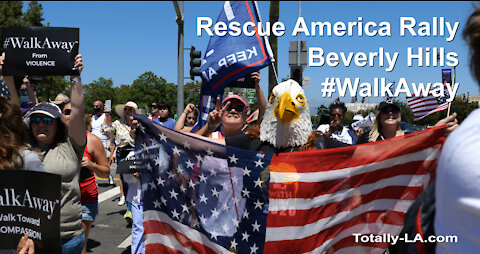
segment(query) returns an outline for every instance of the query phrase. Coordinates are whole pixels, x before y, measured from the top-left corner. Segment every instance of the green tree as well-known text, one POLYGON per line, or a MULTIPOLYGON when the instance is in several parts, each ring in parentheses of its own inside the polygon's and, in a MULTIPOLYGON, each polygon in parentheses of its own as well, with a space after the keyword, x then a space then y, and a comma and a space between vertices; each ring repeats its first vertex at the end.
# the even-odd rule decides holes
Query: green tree
MULTIPOLYGON (((22 22, 22 18, 23 12, 22 14, 23 3, 20 1, 0 1, 0 38, 3 38, 2 29, 7 27, 11 27, 20 25, 22 22)), ((0 52, 3 52, 3 47, 0 47, 0 52)))
POLYGON ((137 103, 140 108, 147 106, 148 107, 151 103, 155 102, 157 103, 163 100, 167 101, 171 106, 171 112, 175 112, 176 108, 176 86, 172 83, 168 83, 163 77, 159 77, 152 72, 148 71, 139 76, 136 80, 133 81, 130 91, 130 98, 137 103))
POLYGON ((44 21, 43 14, 43 9, 42 5, 37 2, 39 1, 31 1, 27 10, 23 15, 22 25, 27 26, 45 26, 40 22, 44 21))
POLYGON ((190 103, 197 105, 199 102, 200 98, 200 94, 201 84, 199 81, 195 80, 195 82, 189 82, 184 85, 184 102, 185 106, 190 103))
POLYGON ((105 102, 105 100, 112 100, 112 104, 114 103, 115 91, 113 87, 113 82, 111 78, 107 79, 100 77, 99 79, 94 81, 87 85, 84 85, 85 93, 85 112, 93 114, 93 103, 98 100, 105 102))
POLYGON ((57 76, 47 76, 40 81, 36 83, 38 100, 41 102, 44 101, 54 100, 59 93, 63 93, 70 96, 69 85, 69 81, 65 77, 57 76))

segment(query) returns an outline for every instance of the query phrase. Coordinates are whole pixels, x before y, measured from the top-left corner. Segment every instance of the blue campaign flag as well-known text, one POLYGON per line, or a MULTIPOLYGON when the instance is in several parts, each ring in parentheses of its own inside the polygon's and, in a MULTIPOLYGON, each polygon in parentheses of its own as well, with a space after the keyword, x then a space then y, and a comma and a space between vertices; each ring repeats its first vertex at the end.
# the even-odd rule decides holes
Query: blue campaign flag
POLYGON ((238 22, 241 29, 245 23, 252 22, 252 26, 248 26, 247 32, 252 34, 251 36, 244 34, 243 31, 237 36, 233 36, 228 33, 224 36, 213 36, 210 40, 200 70, 203 83, 202 84, 199 107, 200 115, 198 122, 192 130, 194 132, 204 125, 207 119, 209 113, 215 106, 215 101, 217 96, 222 96, 224 88, 232 82, 264 67, 269 65, 274 61, 267 38, 259 35, 259 31, 258 24, 261 20, 256 3, 253 1, 226 1, 222 10, 218 18, 217 22, 224 22, 228 27, 231 22, 238 22))
POLYGON ((217 22, 224 22, 228 27, 231 22, 238 22, 241 29, 247 21, 254 24, 248 27, 247 31, 252 33, 251 36, 244 34, 243 30, 238 36, 232 36, 229 32, 224 36, 214 36, 210 39, 203 61, 200 71, 203 81, 216 93, 232 82, 264 67, 271 63, 271 55, 266 38, 259 35, 257 25, 260 20, 260 16, 257 10, 255 1, 226 1, 222 10, 218 18, 217 22))

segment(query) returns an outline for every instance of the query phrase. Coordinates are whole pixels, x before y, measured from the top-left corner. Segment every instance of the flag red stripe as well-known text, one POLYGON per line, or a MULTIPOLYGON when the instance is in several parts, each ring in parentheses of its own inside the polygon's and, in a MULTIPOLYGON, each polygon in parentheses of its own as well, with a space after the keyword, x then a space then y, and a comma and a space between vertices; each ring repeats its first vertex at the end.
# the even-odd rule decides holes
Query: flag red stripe
MULTIPOLYGON (((327 194, 331 194, 341 190, 345 190, 345 186, 352 188, 356 188, 362 185, 376 182, 380 180, 400 175, 406 175, 423 174, 429 171, 428 165, 423 165, 426 161, 416 161, 398 165, 388 168, 382 168, 378 170, 362 174, 355 175, 351 177, 333 180, 319 182, 283 183, 274 183, 270 182, 269 187, 269 199, 302 198, 312 198, 327 194)), ((435 163, 432 160, 431 163, 435 163)))
POLYGON ((430 103, 438 103, 437 99, 433 97, 429 98, 428 97, 426 98, 414 101, 413 100, 408 102, 408 103, 411 108, 418 107, 417 105, 420 105, 430 103))
POLYGON ((417 121, 424 118, 425 117, 431 114, 445 110, 447 107, 448 109, 448 105, 446 105, 441 107, 440 107, 431 111, 424 115, 418 114, 414 114, 414 121, 417 121))
POLYGON ((349 236, 342 239, 338 242, 333 245, 329 251, 333 251, 333 252, 337 251, 342 248, 357 246, 361 245, 362 246, 376 247, 377 248, 386 249, 392 244, 388 242, 355 242, 355 237, 352 235, 353 236, 349 236))
POLYGON ((357 146, 329 149, 320 151, 316 150, 288 153, 281 153, 273 155, 270 166, 271 172, 288 172, 303 173, 327 171, 345 168, 360 166, 416 152, 433 146, 442 144, 443 140, 438 138, 444 135, 444 126, 441 126, 398 137, 392 138, 388 140, 358 145, 357 146), (294 165, 303 165, 297 169, 294 165), (351 160, 354 156, 355 160, 351 160))
POLYGON ((424 109, 419 109, 412 113, 416 114, 423 113, 438 109, 446 106, 444 105, 439 105, 441 106, 433 107, 428 107, 430 108, 425 107, 424 109))
POLYGON ((412 112, 413 111, 416 111, 421 110, 425 108, 435 108, 439 106, 438 102, 436 101, 434 102, 421 104, 421 105, 411 107, 412 112))
POLYGON ((425 112, 422 113, 420 112, 414 112, 414 117, 416 117, 421 116, 422 118, 426 116, 427 115, 437 112, 444 110, 449 107, 447 106, 449 105, 443 105, 445 106, 438 107, 432 110, 427 110, 426 112, 429 112, 427 114, 423 115, 425 112))
POLYGON ((292 240, 274 241, 266 242, 264 248, 264 253, 299 253, 308 252, 313 250, 320 246, 325 242, 335 237, 343 231, 356 225, 368 223, 375 223, 395 225, 403 225, 404 213, 400 212, 385 210, 379 211, 370 211, 353 217, 345 223, 341 223, 323 231, 305 238, 292 240))
POLYGON ((217 253, 207 246, 192 240, 183 234, 179 232, 173 227, 170 224, 154 220, 143 221, 144 230, 145 234, 157 233, 168 236, 173 237, 185 248, 194 250, 198 253, 205 254, 213 254, 217 253))
POLYGON ((373 191, 370 193, 363 195, 359 195, 346 198, 342 201, 334 202, 318 207, 307 210, 277 211, 269 211, 267 219, 267 227, 301 226, 313 223, 321 219, 333 216, 341 212, 350 211, 377 199, 392 199, 415 200, 419 194, 424 190, 423 186, 419 187, 395 186, 387 186, 387 187, 373 191))
POLYGON ((173 249, 161 244, 147 244, 146 243, 145 248, 146 253, 153 254, 177 254, 182 253, 181 251, 173 249))

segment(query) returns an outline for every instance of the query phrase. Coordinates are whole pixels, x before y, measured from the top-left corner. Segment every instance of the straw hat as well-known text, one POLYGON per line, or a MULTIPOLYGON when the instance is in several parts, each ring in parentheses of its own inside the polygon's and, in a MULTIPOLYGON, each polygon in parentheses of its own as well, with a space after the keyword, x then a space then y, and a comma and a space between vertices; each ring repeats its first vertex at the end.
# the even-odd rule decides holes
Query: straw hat
POLYGON ((124 118, 123 112, 125 107, 130 107, 135 109, 135 113, 139 113, 138 107, 136 103, 131 101, 129 101, 125 104, 119 104, 115 106, 115 111, 118 116, 122 119, 124 118))

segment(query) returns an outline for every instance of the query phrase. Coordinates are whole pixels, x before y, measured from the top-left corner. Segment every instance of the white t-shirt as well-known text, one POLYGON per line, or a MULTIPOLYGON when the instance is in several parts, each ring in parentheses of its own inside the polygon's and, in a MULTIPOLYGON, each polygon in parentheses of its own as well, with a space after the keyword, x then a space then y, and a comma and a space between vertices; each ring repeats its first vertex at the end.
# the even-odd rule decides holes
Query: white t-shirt
MULTIPOLYGON (((351 130, 342 125, 340 126, 342 127, 341 131, 336 131, 332 133, 331 137, 341 142, 352 145, 355 145, 357 141, 357 137, 355 133, 351 130)), ((329 124, 323 124, 318 127, 317 130, 325 134, 329 129, 330 128, 329 124)))
POLYGON ((104 124, 106 116, 103 112, 101 116, 97 118, 96 114, 92 116, 91 121, 91 133, 99 137, 105 148, 107 145, 108 136, 106 136, 102 131, 102 125, 104 124))
POLYGON ((436 183, 436 199, 435 234, 438 236, 446 236, 453 235, 458 237, 458 242, 450 243, 437 243, 436 253, 477 253, 480 249, 480 109, 477 109, 448 137, 444 145, 437 170, 436 183))

